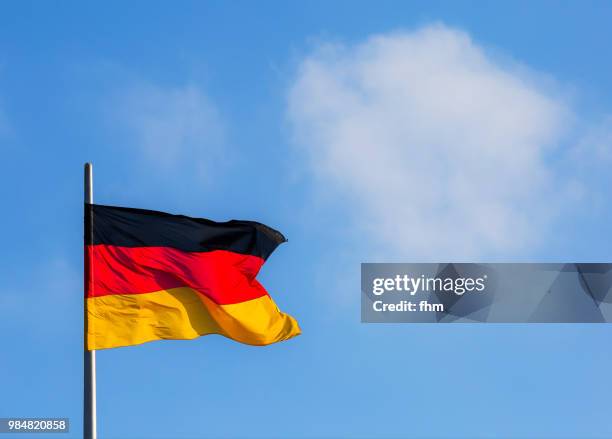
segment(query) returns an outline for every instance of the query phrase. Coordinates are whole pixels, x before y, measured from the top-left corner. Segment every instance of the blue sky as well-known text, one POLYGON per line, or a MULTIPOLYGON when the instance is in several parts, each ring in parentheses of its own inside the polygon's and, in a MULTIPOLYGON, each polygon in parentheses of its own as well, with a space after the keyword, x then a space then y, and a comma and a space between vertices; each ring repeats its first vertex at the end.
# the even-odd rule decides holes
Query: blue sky
POLYGON ((609 415, 610 327, 603 325, 364 325, 359 322, 359 263, 367 261, 610 261, 610 165, 612 158, 611 4, 606 2, 271 2, 185 2, 127 2, 2 2, 0 8, 0 197, 4 208, 0 262, 0 330, 3 346, 0 362, 0 416, 70 417, 73 437, 80 437, 82 377, 82 165, 92 160, 96 202, 169 211, 220 220, 233 218, 259 220, 281 230, 290 239, 270 259, 259 277, 281 308, 300 320, 303 336, 268 348, 247 347, 212 335, 193 341, 166 341, 98 353, 98 430, 101 438, 383 438, 432 437, 600 438, 612 436, 609 415))

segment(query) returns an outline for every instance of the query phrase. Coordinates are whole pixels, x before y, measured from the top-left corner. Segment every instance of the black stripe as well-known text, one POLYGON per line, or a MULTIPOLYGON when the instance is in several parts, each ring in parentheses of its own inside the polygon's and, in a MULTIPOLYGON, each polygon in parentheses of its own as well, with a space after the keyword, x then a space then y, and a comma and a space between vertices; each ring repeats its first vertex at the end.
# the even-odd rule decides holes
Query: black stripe
POLYGON ((216 250, 224 250, 256 256, 266 259, 279 245, 287 240, 280 232, 258 222, 233 220, 225 222, 217 222, 206 219, 190 217, 149 210, 110 206, 85 204, 85 230, 89 230, 93 216, 93 239, 86 233, 85 240, 86 244, 100 244, 131 247, 170 247, 189 252, 202 252, 216 250))

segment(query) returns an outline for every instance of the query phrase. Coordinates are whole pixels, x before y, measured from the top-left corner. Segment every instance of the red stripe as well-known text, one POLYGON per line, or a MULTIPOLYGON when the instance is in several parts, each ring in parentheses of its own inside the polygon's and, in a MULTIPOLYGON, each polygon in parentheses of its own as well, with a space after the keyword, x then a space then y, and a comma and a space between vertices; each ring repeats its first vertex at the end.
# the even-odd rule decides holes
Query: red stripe
POLYGON ((224 250, 205 252, 187 252, 168 247, 126 247, 107 245, 87 245, 86 249, 91 263, 92 276, 88 284, 86 296, 92 297, 116 294, 133 294, 146 293, 180 287, 189 287, 205 295, 218 304, 228 304, 237 303, 261 297, 268 294, 255 278, 264 262, 260 257, 235 253, 224 250))

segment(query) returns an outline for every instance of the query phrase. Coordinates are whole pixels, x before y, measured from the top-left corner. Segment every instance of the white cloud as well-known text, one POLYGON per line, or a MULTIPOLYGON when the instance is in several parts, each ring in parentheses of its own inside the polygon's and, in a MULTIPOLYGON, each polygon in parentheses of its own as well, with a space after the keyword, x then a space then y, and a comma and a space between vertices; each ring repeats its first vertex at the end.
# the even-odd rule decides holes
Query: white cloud
POLYGON ((591 121, 584 121, 576 140, 572 143, 566 155, 562 157, 562 164, 570 189, 570 196, 574 206, 579 207, 583 215, 602 218, 607 217, 610 204, 610 195, 607 189, 612 181, 609 170, 612 159, 612 115, 608 114, 591 121))
POLYGON ((378 35, 354 46, 324 45, 302 60, 288 97, 288 111, 296 142, 305 153, 322 189, 348 199, 354 210, 355 225, 366 232, 378 243, 399 254, 422 260, 426 258, 463 259, 523 252, 534 244, 559 212, 555 173, 544 157, 556 146, 572 116, 562 96, 549 91, 523 68, 498 61, 489 55, 463 32, 435 24, 413 32, 378 35))
POLYGON ((115 114, 127 129, 130 144, 134 146, 144 159, 161 171, 171 171, 188 166, 201 173, 210 168, 211 161, 220 155, 224 134, 221 119, 216 108, 208 98, 198 87, 191 85, 180 87, 166 87, 150 84, 141 84, 124 90, 114 104, 117 110, 115 114))

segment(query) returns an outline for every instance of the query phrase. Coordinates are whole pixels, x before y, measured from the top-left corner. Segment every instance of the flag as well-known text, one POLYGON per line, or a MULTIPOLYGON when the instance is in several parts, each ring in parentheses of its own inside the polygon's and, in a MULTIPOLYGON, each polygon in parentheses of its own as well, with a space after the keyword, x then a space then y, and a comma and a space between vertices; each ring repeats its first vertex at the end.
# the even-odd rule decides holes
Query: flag
POLYGON ((286 241, 281 233, 260 223, 249 221, 214 222, 210 220, 141 209, 85 204, 86 346, 88 350, 134 345, 161 339, 191 339, 208 334, 218 334, 246 344, 265 345, 284 340, 300 334, 300 329, 295 319, 281 312, 256 277, 263 264, 278 245, 286 241))

